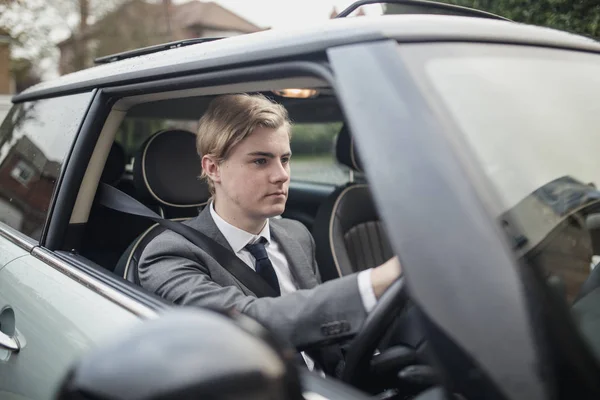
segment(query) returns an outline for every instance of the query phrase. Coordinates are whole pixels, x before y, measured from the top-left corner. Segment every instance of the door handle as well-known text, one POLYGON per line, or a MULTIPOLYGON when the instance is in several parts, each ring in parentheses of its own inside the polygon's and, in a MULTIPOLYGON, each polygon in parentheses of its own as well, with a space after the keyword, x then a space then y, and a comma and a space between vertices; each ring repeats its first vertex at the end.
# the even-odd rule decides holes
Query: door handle
POLYGON ((18 352, 21 348, 20 344, 17 338, 16 337, 12 337, 7 335, 2 332, 0 332, 0 348, 11 351, 16 352, 18 352))
POLYGON ((19 352, 23 346, 22 345, 17 337, 18 337, 18 332, 15 325, 15 314, 13 310, 10 306, 5 306, 0 312, 0 349, 3 349, 14 352, 19 352))

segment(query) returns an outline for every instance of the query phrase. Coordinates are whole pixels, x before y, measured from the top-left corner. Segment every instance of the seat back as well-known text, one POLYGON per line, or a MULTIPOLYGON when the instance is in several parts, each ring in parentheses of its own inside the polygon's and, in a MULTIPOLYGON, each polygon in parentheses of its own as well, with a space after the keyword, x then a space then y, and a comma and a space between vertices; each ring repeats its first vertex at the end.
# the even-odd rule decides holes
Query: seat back
MULTIPOLYGON (((122 252, 129 242, 131 238, 127 238, 127 232, 120 230, 115 232, 115 226, 123 222, 123 215, 119 213, 101 206, 94 202, 86 227, 85 235, 83 236, 80 250, 86 257, 107 269, 113 269, 122 252)), ((101 177, 100 182, 115 186, 119 183, 125 171, 126 159, 125 153, 122 147, 116 142, 114 142, 107 157, 101 177)))
POLYGON ((201 172, 201 162, 196 150, 196 135, 189 131, 174 129, 176 130, 161 130, 149 137, 142 145, 135 156, 133 170, 133 183, 140 198, 149 202, 154 202, 160 206, 165 218, 186 218, 198 216, 198 210, 204 206, 210 196, 208 186, 199 180, 201 172))
MULTIPOLYGON (((136 189, 142 196, 153 200, 161 205, 165 218, 179 221, 183 221, 197 216, 199 212, 208 202, 210 195, 207 184, 199 179, 201 168, 200 158, 196 152, 195 140, 196 136, 191 132, 180 130, 166 130, 155 133, 142 145, 134 162, 133 178, 136 189)), ((154 224, 134 240, 124 252, 118 262, 115 273, 132 282, 139 284, 137 269, 138 263, 146 245, 165 229, 159 225, 154 224)))
MULTIPOLYGON (((316 257, 322 279, 327 280, 333 279, 376 266, 393 256, 384 228, 377 213, 368 185, 364 183, 353 182, 338 188, 326 199, 317 212, 313 228, 313 235, 317 244, 316 251, 316 257)), ((336 159, 356 172, 362 172, 362 166, 351 137, 346 127, 343 127, 338 136, 336 144, 336 159)))

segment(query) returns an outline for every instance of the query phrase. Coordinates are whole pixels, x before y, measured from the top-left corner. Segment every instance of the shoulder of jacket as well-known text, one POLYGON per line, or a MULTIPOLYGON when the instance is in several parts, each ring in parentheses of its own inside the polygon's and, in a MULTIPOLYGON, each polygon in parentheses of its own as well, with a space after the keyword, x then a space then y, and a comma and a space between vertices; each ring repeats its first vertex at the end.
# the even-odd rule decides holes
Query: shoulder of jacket
POLYGON ((299 221, 291 219, 285 218, 277 218, 275 219, 271 219, 271 224, 275 224, 283 229, 291 236, 301 240, 313 238, 311 234, 307 227, 299 221))

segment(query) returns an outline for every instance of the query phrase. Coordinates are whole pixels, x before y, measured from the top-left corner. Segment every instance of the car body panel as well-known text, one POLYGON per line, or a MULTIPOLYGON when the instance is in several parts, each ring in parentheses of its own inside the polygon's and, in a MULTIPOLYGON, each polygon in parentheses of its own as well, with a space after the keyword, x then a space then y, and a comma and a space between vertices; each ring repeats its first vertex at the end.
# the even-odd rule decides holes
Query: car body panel
POLYGON ((40 259, 28 254, 14 260, 6 265, 0 272, 0 310, 10 307, 14 310, 16 335, 23 347, 19 352, 11 352, 0 348, 0 398, 31 399, 45 399, 50 398, 72 362, 89 348, 107 339, 126 333, 128 329, 142 321, 138 316, 111 300, 53 268, 40 259))
POLYGON ((484 42, 517 43, 557 47, 567 47, 600 52, 600 44, 590 39, 552 29, 524 25, 511 22, 467 17, 424 15, 389 15, 381 17, 342 18, 320 23, 316 26, 305 25, 301 28, 269 30, 150 54, 101 65, 67 75, 51 81, 41 83, 16 96, 13 100, 19 102, 28 99, 118 84, 132 83, 190 72, 196 70, 210 70, 221 67, 248 64, 263 60, 289 58, 322 52, 329 48, 356 43, 392 38, 401 42, 477 41, 484 42))
POLYGON ((33 242, 29 247, 28 242, 30 239, 25 237, 15 230, 1 223, 0 224, 0 271, 11 261, 19 257, 27 255, 33 247, 33 242))

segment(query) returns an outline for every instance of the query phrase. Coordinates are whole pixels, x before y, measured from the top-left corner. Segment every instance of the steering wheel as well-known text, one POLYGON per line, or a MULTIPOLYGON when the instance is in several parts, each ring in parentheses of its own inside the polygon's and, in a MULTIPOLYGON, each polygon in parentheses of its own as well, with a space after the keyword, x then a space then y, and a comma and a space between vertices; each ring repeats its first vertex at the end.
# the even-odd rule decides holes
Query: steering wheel
POLYGON ((384 335, 388 330, 395 319, 406 307, 408 303, 408 297, 404 277, 400 277, 397 281, 392 284, 381 297, 378 301, 376 306, 368 315, 361 329, 352 341, 346 354, 346 364, 342 376, 342 380, 351 384, 357 387, 363 387, 370 374, 366 373, 370 368, 370 362, 377 347, 384 335))

